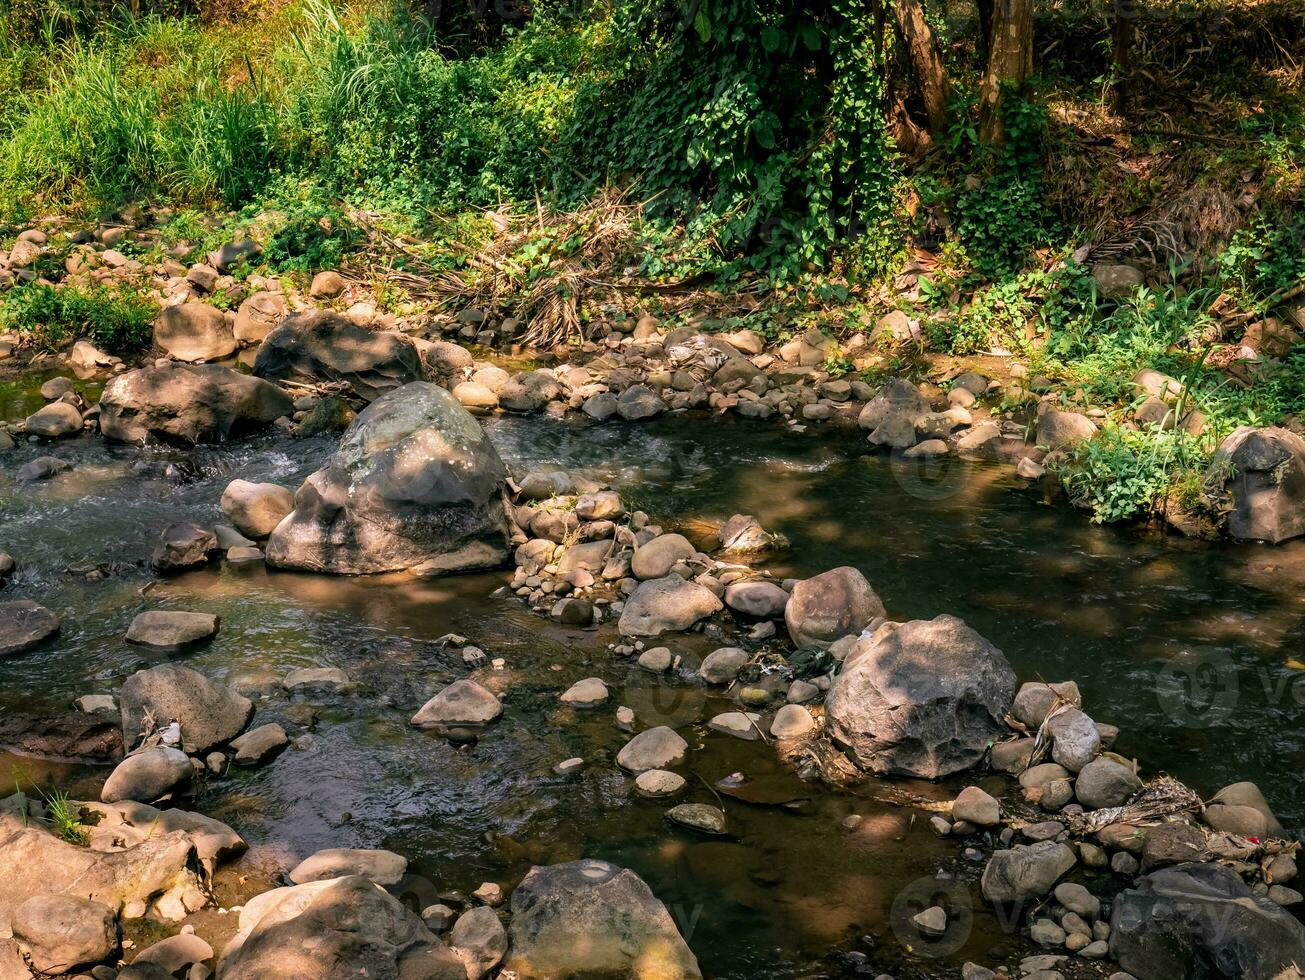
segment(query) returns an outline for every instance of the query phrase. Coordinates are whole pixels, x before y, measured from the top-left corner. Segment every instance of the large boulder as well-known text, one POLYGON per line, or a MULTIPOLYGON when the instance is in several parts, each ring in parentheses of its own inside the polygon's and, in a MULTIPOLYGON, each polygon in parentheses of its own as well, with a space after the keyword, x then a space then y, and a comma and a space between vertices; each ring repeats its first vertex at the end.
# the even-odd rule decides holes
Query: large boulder
POLYGON ((185 831, 151 827, 149 835, 128 841, 125 848, 106 840, 103 845, 114 850, 101 850, 92 829, 91 848, 70 843, 54 835, 29 813, 23 811, 25 803, 0 809, 0 935, 6 935, 20 906, 36 894, 64 895, 96 902, 109 908, 116 915, 135 919, 147 914, 175 920, 207 904, 199 882, 195 845, 185 831))
POLYGON ((259 291, 250 296, 242 302, 237 312, 233 327, 235 341, 246 344, 259 343, 265 339, 268 333, 283 321, 287 314, 288 309, 286 299, 283 293, 267 291, 259 291))
POLYGON ((191 362, 221 359, 236 351, 237 343, 232 328, 223 312, 211 306, 196 301, 165 308, 155 322, 153 332, 155 344, 176 360, 191 362))
POLYGON ((1227 532, 1235 538, 1276 543, 1305 534, 1305 439, 1285 429, 1277 427, 1258 428, 1245 426, 1234 431, 1220 445, 1211 464, 1210 473, 1223 481, 1232 498, 1232 509, 1227 518, 1227 532))
POLYGON ((293 401, 280 387, 218 365, 170 365, 141 368, 115 377, 107 383, 100 398, 100 428, 105 438, 138 444, 151 437, 165 441, 186 443, 219 442, 293 413, 293 401))
POLYGON ((220 506, 223 513, 240 532, 254 538, 267 537, 294 507, 294 496, 288 489, 272 483, 259 483, 238 479, 232 481, 225 489, 220 500, 220 506))
POLYGON ((411 724, 422 729, 442 733, 467 731, 473 732, 483 728, 498 718, 502 713, 502 704, 495 695, 473 680, 463 678, 451 683, 424 704, 410 720, 411 724))
POLYGON ((423 375, 420 357, 410 341, 398 333, 369 330, 332 311, 311 310, 290 315, 266 336, 257 353, 253 371, 255 376, 271 380, 340 381, 347 382, 360 397, 370 401, 392 390, 421 379, 423 375))
POLYGON ((1051 450, 1069 448, 1092 439, 1098 431, 1096 424, 1086 416, 1079 413, 1047 410, 1038 417, 1035 440, 1036 444, 1051 450))
POLYGON ((687 630, 700 620, 720 611, 723 607, 720 599, 706 587, 672 574, 665 577, 641 582, 626 602, 618 623, 620 634, 627 636, 650 637, 666 632, 687 630))
POLYGON ((113 910, 100 903, 68 895, 38 894, 28 899, 15 910, 11 924, 13 934, 27 953, 33 967, 41 973, 57 974, 70 972, 79 965, 99 963, 118 950, 117 922, 113 910))
POLYGON ((1265 980, 1294 974, 1288 968, 1305 965, 1305 926, 1279 905, 1254 893, 1233 870, 1217 864, 1184 864, 1155 871, 1118 895, 1113 904, 1109 942, 1111 958, 1139 980, 1196 980, 1208 977, 1236 977, 1248 980, 1265 980))
POLYGON ((510 952, 503 967, 522 980, 549 980, 578 976, 636 977, 646 980, 677 980, 702 976, 697 963, 666 908, 635 873, 605 862, 591 859, 532 869, 511 896, 510 952))
POLYGON ((361 875, 380 885, 387 886, 398 885, 407 871, 408 861, 402 855, 386 850, 332 848, 319 851, 299 863, 287 875, 293 884, 300 884, 355 875, 361 875))
POLYGON ((844 565, 799 582, 794 586, 785 608, 785 619, 791 639, 797 646, 816 646, 825 648, 840 638, 859 634, 876 618, 884 616, 885 610, 881 600, 859 570, 844 565))
POLYGON ((908 424, 913 433, 917 420, 932 410, 929 401, 916 386, 906 379, 899 378, 889 380, 869 402, 863 407, 858 416, 858 425, 861 429, 873 431, 892 420, 899 420, 908 424))
POLYGON ((0 657, 10 656, 27 650, 39 645, 59 631, 60 623, 58 616, 45 607, 31 600, 19 599, 0 603, 0 657))
POLYGON ((338 450, 295 494, 295 509, 272 531, 266 550, 268 563, 278 567, 343 574, 362 574, 406 570, 432 574, 496 567, 507 560, 510 532, 504 504, 505 466, 479 424, 443 387, 419 381, 379 398, 358 415, 345 433, 338 450))
POLYGON ((631 570, 633 575, 640 580, 656 579, 667 576, 676 563, 693 557, 696 551, 692 544, 680 534, 670 533, 659 535, 641 546, 636 548, 631 559, 631 570))
POLYGON ((420 919, 367 877, 356 875, 272 890, 246 902, 240 914, 239 930, 225 948, 218 973, 222 980, 355 980, 360 977, 424 980, 468 980, 462 960, 423 925, 420 919))
POLYGON ((213 681, 193 669, 173 664, 163 664, 133 673, 124 683, 119 697, 124 741, 128 747, 133 746, 146 732, 147 716, 159 730, 176 721, 181 726, 182 746, 188 754, 197 754, 235 738, 246 728, 254 713, 252 702, 231 688, 213 681))
POLYGON ((931 620, 912 621, 860 640, 847 657, 826 698, 826 724, 831 735, 857 765, 878 774, 938 778, 972 767, 981 760, 990 742, 1004 731, 1003 719, 1012 704, 1016 676, 1001 651, 956 617, 943 615, 931 620))
POLYGON ((83 424, 82 415, 75 406, 63 401, 57 401, 43 407, 26 418, 24 425, 25 432, 30 436, 53 439, 81 432, 83 424))

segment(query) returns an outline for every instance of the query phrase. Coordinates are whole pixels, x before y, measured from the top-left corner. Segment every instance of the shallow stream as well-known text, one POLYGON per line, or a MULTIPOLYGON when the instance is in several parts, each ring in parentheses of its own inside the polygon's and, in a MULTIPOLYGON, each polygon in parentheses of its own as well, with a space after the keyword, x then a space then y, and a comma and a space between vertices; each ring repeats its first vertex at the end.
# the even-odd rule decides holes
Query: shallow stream
MULTIPOLYGON (((533 865, 592 855, 634 868, 671 909, 708 976, 737 978, 842 976, 848 949, 865 952, 874 968, 900 977, 954 975, 965 958, 992 963, 1023 948, 979 902, 976 864, 928 831, 927 814, 875 801, 891 788, 948 800, 964 782, 830 790, 802 783, 776 763, 773 747, 706 731, 705 720, 733 705, 688 682, 653 677, 608 651, 613 629, 575 630, 549 624, 513 600, 487 598, 508 572, 417 583, 405 577, 358 579, 305 576, 226 566, 157 581, 147 561, 160 528, 173 521, 215 522, 223 486, 234 477, 295 486, 330 453, 335 441, 267 435, 218 448, 144 451, 87 438, 50 447, 24 446, 0 458, 0 543, 23 567, 4 597, 37 599, 64 618, 61 636, 42 649, 0 663, 0 710, 61 710, 82 693, 115 693, 126 675, 154 661, 122 638, 136 613, 158 607, 216 612, 223 622, 214 642, 179 659, 211 675, 269 685, 296 666, 339 666, 364 686, 356 694, 313 698, 317 720, 310 737, 261 770, 235 772, 209 784, 194 806, 232 825, 252 846, 233 874, 257 883, 323 846, 387 847, 405 854, 433 892, 517 881, 533 865), (752 778, 762 804, 724 798, 731 836, 708 840, 665 824, 666 803, 638 799, 612 760, 626 738, 612 722, 616 704, 632 706, 643 725, 671 723, 691 742, 689 801, 716 803, 711 784, 737 770, 752 778), (407 725, 413 710, 468 668, 435 640, 454 631, 508 664, 488 680, 505 693, 505 717, 473 746, 456 746, 407 725), (961 876, 975 899, 972 927, 951 933, 938 958, 907 951, 893 928, 939 869, 961 876), (556 697, 573 681, 597 674, 614 687, 613 704, 588 714, 561 708, 556 697), (23 462, 46 453, 67 458, 76 468, 47 483, 16 487, 10 477, 23 462), (578 776, 556 777, 551 767, 574 755, 587 760, 578 776), (97 583, 65 570, 90 564, 110 571, 97 583), (842 823, 853 812, 866 818, 851 832, 842 823)), ((666 527, 749 512, 790 539, 793 549, 768 566, 777 577, 804 576, 846 563, 862 569, 895 620, 957 614, 1005 651, 1021 679, 1078 680, 1089 714, 1123 729, 1116 748, 1209 794, 1230 781, 1255 780, 1289 828, 1305 824, 1305 547, 1213 546, 1131 529, 1098 529, 1064 505, 1016 484, 1008 468, 947 462, 938 473, 868 455, 857 432, 797 433, 742 420, 671 417, 633 426, 499 416, 486 425, 515 472, 551 462, 605 479, 666 527)), ((78 793, 95 794, 104 773, 0 756, 0 790, 51 776, 78 793)), ((303 721, 303 706, 279 697, 260 702, 259 721, 303 721)), ((714 644, 690 636, 667 643, 691 665, 714 644)), ((12 390, 0 403, 8 418, 30 411, 24 394, 12 390)))

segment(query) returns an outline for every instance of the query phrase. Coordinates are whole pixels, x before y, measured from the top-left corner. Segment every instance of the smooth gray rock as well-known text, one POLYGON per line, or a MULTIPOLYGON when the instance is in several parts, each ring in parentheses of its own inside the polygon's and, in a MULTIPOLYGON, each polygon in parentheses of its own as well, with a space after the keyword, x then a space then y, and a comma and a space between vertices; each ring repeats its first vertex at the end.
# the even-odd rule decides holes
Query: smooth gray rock
POLYGON ((826 648, 840 638, 861 633, 873 619, 885 616, 884 606, 861 572, 854 568, 843 566, 798 582, 794 585, 785 609, 785 620, 792 641, 799 646, 807 645, 826 648))
POLYGON ((982 874, 981 884, 983 895, 990 903, 1017 904, 1046 896, 1058 880, 1076 864, 1075 853, 1066 845, 1052 841, 1041 842, 995 851, 982 874))
POLYGON ((253 369, 254 377, 275 381, 291 379, 311 382, 336 381, 348 383, 359 397, 370 402, 386 393, 422 379, 423 373, 420 357, 409 339, 395 332, 375 331, 359 326, 345 316, 331 311, 311 310, 293 314, 267 334, 258 350, 253 369))
POLYGON ((704 587, 674 574, 642 582, 626 602, 618 623, 621 634, 626 636, 651 637, 666 632, 687 630, 700 620, 720 611, 723 607, 719 597, 704 587))
POLYGON ((184 750, 189 754, 199 754, 233 739, 246 728, 254 713, 253 703, 229 687, 211 680, 198 672, 180 665, 166 664, 135 672, 123 685, 120 701, 124 742, 130 746, 136 744, 143 732, 147 713, 159 729, 176 720, 181 726, 184 750))
POLYGON ((116 767, 106 781, 101 793, 102 802, 113 803, 128 800, 149 803, 189 785, 194 770, 186 753, 174 748, 155 746, 129 756, 116 767))
POLYGON ((126 636, 128 642, 161 649, 178 649, 198 643, 215 636, 218 630, 219 620, 215 614, 166 610, 151 610, 139 614, 134 618, 126 636))
POLYGON ((297 885, 347 876, 361 875, 381 886, 395 886, 406 874, 408 862, 403 856, 387 850, 369 849, 330 848, 319 851, 299 863, 288 874, 289 880, 297 885))
POLYGON ((43 973, 58 974, 71 972, 76 966, 99 963, 118 951, 117 923, 113 910, 100 903, 68 895, 41 894, 32 896, 15 909, 11 924, 13 934, 26 950, 34 968, 43 973))

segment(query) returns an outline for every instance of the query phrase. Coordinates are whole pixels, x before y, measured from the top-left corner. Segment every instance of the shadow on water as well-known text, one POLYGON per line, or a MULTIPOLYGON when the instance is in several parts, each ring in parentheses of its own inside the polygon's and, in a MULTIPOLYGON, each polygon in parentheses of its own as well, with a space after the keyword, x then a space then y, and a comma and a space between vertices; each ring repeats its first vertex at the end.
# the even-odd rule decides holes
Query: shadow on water
MULTIPOLYGON (((957 964, 1011 943, 978 900, 978 869, 929 832, 921 816, 874 801, 873 786, 835 793, 806 786, 776 763, 773 747, 706 733, 705 720, 733 706, 698 687, 644 674, 607 651, 611 628, 579 632, 544 622, 514 602, 487 598, 507 577, 500 573, 418 582, 405 577, 327 578, 220 565, 153 584, 147 560, 159 528, 173 520, 215 521, 221 489, 234 476, 295 486, 331 453, 333 441, 259 438, 192 453, 136 450, 87 439, 51 447, 25 446, 0 460, 0 544, 24 564, 6 596, 37 598, 64 617, 55 643, 1 665, 0 709, 56 710, 83 693, 115 692, 128 673, 157 661, 121 639, 134 615, 147 608, 203 609, 222 616, 215 641, 178 659, 255 692, 260 717, 308 734, 274 765, 211 782, 196 806, 234 825, 252 845, 244 866, 285 867, 322 846, 387 846, 406 854, 433 889, 471 890, 487 879, 511 885, 534 864, 595 855, 635 868, 667 903, 711 977, 837 975, 830 951, 858 947, 900 975, 954 975, 957 964), (711 784, 737 770, 755 779, 780 806, 724 800, 730 836, 710 840, 672 829, 662 820, 667 804, 635 798, 613 761, 625 739, 611 717, 617 703, 634 707, 643 724, 674 724, 691 743, 688 801, 717 803, 711 784), (460 633, 508 666, 479 676, 506 697, 505 717, 473 745, 456 746, 408 726, 410 715, 441 686, 469 672, 459 653, 435 642, 448 632, 460 633), (908 956, 892 927, 917 894, 934 895, 938 870, 958 875, 975 915, 961 942, 948 941, 946 967, 908 956), (287 699, 277 681, 293 667, 340 666, 362 685, 351 694, 287 699), (613 703, 591 713, 562 708, 556 696, 574 681, 597 674, 614 686, 613 703), (9 478, 21 463, 42 453, 63 456, 77 468, 45 484, 16 487, 9 478), (576 755, 587 762, 577 776, 555 776, 553 765, 576 755), (850 832, 842 821, 853 813, 864 819, 850 832)), ((1238 778, 1258 781, 1289 826, 1305 820, 1305 732, 1301 728, 1305 547, 1212 547, 1130 529, 1101 529, 1013 481, 1005 469, 949 462, 934 472, 862 453, 859 433, 798 434, 726 419, 704 425, 670 417, 636 427, 529 418, 495 418, 486 427, 517 473, 544 462, 587 469, 668 525, 748 511, 794 544, 772 567, 778 575, 804 576, 841 564, 857 565, 879 591, 893 619, 959 615, 1005 651, 1022 679, 1077 679, 1093 717, 1122 727, 1119 749, 1209 792, 1238 778)), ((22 761, 29 778, 55 777, 93 794, 104 774, 22 761)), ((699 636, 670 642, 690 668, 707 649, 699 636)), ((953 784, 910 789, 943 800, 959 787, 953 784)))

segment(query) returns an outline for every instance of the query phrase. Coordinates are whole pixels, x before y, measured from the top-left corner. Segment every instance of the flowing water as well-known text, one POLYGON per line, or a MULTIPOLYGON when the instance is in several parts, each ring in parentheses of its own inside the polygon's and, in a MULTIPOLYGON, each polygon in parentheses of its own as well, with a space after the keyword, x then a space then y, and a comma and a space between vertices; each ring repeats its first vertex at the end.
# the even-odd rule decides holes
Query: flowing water
MULTIPOLYGON (((964 958, 990 962, 1021 948, 977 898, 979 864, 932 835, 922 813, 882 803, 883 783, 837 792, 803 783, 776 762, 773 746, 706 732, 705 720, 733 706, 691 682, 650 676, 608 651, 613 629, 575 630, 549 624, 513 600, 488 598, 507 572, 418 582, 400 576, 350 580, 220 566, 156 582, 147 560, 159 529, 173 520, 216 521, 221 490, 234 477, 296 485, 330 453, 334 441, 265 435, 219 448, 144 451, 89 438, 46 447, 23 446, 0 459, 0 542, 23 566, 4 596, 36 598, 64 617, 56 642, 0 664, 0 710, 62 710, 81 693, 115 692, 128 673, 157 661, 122 639, 134 615, 150 607, 218 612, 222 630, 210 645, 176 658, 204 672, 269 692, 290 668, 340 666, 363 686, 351 695, 259 700, 259 717, 301 732, 307 704, 316 716, 311 733, 269 766, 211 781, 194 806, 233 825, 252 846, 222 887, 233 902, 316 849, 329 846, 389 847, 410 857, 414 902, 495 880, 509 888, 533 865, 592 855, 636 869, 670 908, 709 977, 837 977, 851 949, 900 977, 953 975, 964 958), (612 722, 616 704, 632 706, 643 725, 671 723, 691 742, 688 801, 717 802, 710 784, 738 770, 752 778, 753 801, 724 798, 730 836, 710 839, 673 829, 662 818, 669 804, 638 799, 612 760, 625 739, 612 722), (457 632, 507 664, 484 680, 505 694, 505 717, 475 744, 457 746, 408 726, 413 710, 468 668, 436 639, 457 632), (973 896, 974 916, 932 948, 910 954, 894 930, 941 888, 940 871, 973 896), (556 698, 571 682, 597 674, 614 688, 612 704, 587 714, 562 708, 556 698), (20 464, 41 453, 63 456, 77 468, 48 483, 17 487, 9 479, 20 464), (554 776, 553 765, 575 755, 587 760, 578 776, 554 776), (109 573, 97 582, 65 570, 93 565, 109 573), (842 826, 849 813, 865 818, 853 831, 842 826)), ((896 620, 957 614, 1005 651, 1021 679, 1077 679, 1091 715, 1123 729, 1116 748, 1207 793, 1237 779, 1257 780, 1288 827, 1305 821, 1305 730, 1298 723, 1305 696, 1305 547, 1212 546, 1130 529, 1104 529, 1015 482, 1008 469, 950 462, 933 471, 868 455, 857 432, 793 433, 766 424, 672 417, 637 426, 496 417, 486 427, 516 472, 551 462, 599 476, 664 525, 750 513, 791 540, 793 549, 768 566, 779 576, 804 576, 846 563, 862 569, 896 620)), ((51 778, 91 795, 105 773, 0 756, 0 785, 51 778)), ((0 409, 13 418, 30 410, 30 390, 0 391, 0 409)), ((669 640, 691 667, 712 645, 697 636, 669 640)), ((897 786, 934 799, 949 799, 963 783, 897 786)))

